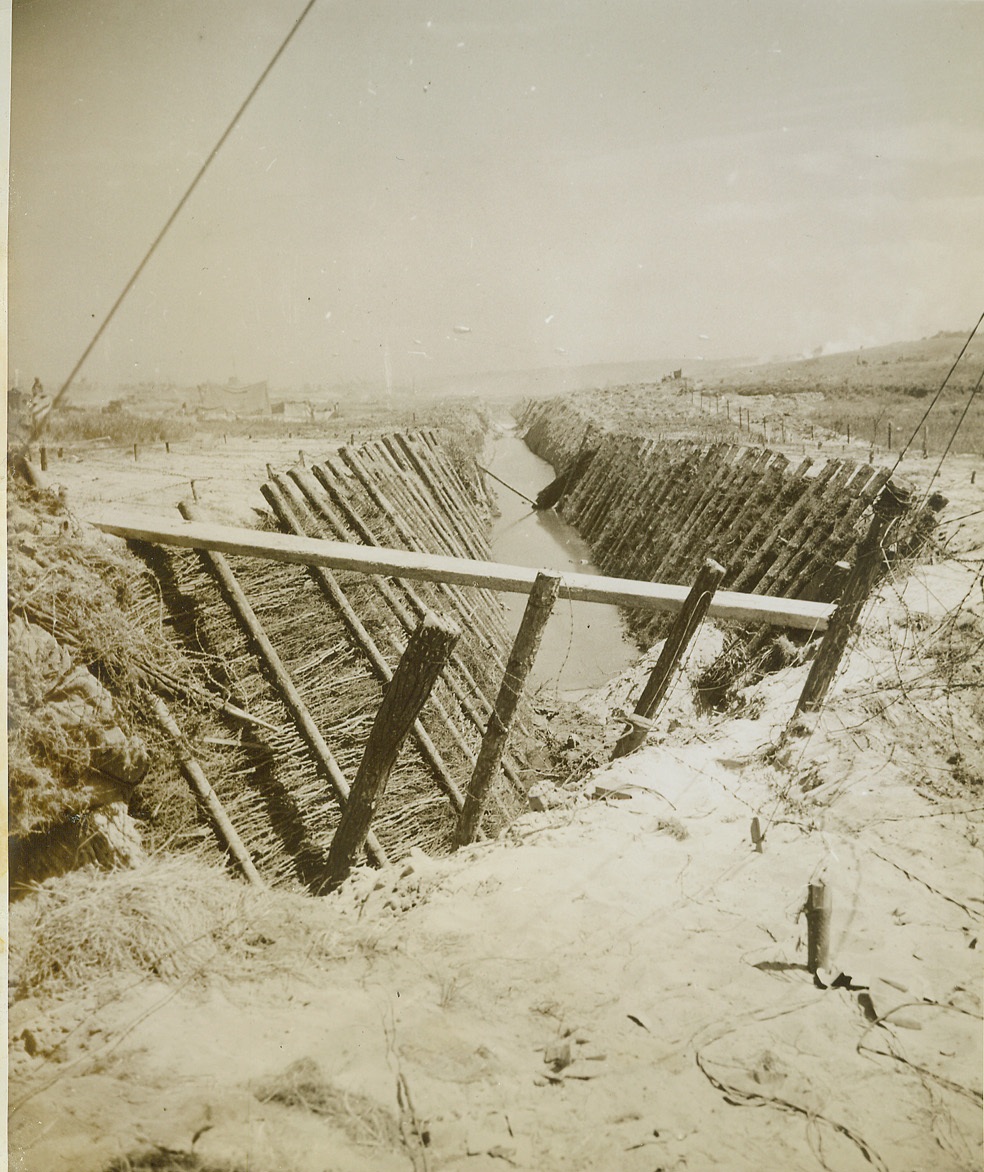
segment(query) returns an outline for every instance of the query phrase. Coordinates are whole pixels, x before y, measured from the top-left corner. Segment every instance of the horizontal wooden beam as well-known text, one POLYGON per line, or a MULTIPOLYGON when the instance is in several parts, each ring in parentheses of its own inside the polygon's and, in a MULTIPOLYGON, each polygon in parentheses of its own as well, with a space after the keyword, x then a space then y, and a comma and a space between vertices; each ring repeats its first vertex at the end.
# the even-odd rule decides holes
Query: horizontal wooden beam
MULTIPOLYGON (((189 522, 142 515, 128 510, 111 510, 91 520, 99 530, 124 538, 156 544, 208 550, 221 553, 409 579, 437 581, 529 595, 537 576, 538 569, 410 551, 366 546, 202 522, 189 522)), ((562 574, 560 598, 674 613, 681 609, 690 587, 566 572, 562 574)), ((831 604, 718 590, 710 606, 709 615, 719 619, 766 624, 824 632, 834 608, 831 604)))

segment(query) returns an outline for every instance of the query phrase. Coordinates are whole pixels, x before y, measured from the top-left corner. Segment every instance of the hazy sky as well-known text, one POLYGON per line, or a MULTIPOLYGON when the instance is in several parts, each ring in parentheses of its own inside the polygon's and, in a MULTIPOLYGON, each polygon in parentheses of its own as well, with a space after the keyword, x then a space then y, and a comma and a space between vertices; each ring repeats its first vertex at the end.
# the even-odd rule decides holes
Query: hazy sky
MULTIPOLYGON (((95 381, 269 379, 276 386, 361 378, 402 382, 464 372, 658 357, 758 355, 891 341, 971 326, 984 304, 984 4, 918 0, 816 0, 319 0, 81 372, 95 381)), ((298 13, 302 0, 13 0, 9 339, 11 372, 58 386, 298 13)))

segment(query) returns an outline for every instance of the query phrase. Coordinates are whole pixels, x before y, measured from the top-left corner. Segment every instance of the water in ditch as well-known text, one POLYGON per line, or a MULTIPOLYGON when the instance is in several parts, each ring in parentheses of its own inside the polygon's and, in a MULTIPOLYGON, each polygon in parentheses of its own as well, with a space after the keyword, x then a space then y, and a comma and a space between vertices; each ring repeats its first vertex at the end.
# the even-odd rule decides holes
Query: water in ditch
MULTIPOLYGON (((534 689, 566 698, 597 687, 627 667, 640 654, 626 634, 617 607, 559 599, 548 625, 530 677, 534 689)), ((546 569, 593 574, 600 572, 590 563, 590 551, 586 542, 552 510, 534 511, 528 502, 490 479, 501 514, 492 528, 492 558, 502 563, 546 569)), ((486 468, 531 499, 556 476, 552 466, 531 452, 513 428, 495 431, 485 452, 486 468)), ((507 609, 507 620, 513 634, 517 631, 526 601, 526 595, 504 593, 500 596, 507 609)))

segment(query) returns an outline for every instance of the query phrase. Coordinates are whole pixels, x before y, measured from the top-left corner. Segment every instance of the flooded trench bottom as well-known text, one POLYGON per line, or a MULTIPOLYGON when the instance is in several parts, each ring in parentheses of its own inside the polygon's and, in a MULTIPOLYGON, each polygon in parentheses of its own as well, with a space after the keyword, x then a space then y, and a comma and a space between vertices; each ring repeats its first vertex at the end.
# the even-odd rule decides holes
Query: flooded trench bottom
MULTIPOLYGON (((540 692, 566 698, 600 686, 631 664, 640 653, 629 637, 617 606, 559 599, 549 622, 530 677, 532 686, 540 692)), ((590 548, 577 532, 552 510, 534 511, 528 502, 491 480, 500 513, 491 532, 492 557, 501 563, 591 574, 599 573, 590 560, 590 548)), ((514 429, 497 430, 490 439, 485 453, 486 468, 531 499, 556 477, 552 466, 530 451, 514 429)), ((509 629, 515 635, 527 600, 525 594, 501 593, 509 629)))

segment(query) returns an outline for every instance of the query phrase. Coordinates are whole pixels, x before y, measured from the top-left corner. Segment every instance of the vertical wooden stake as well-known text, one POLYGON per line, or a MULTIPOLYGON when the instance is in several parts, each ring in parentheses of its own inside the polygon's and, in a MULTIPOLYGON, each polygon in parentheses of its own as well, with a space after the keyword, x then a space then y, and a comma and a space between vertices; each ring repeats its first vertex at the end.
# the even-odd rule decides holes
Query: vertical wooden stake
POLYGON ((537 576, 529 596, 520 626, 507 663, 498 695, 483 738, 475 768, 469 782, 457 830, 458 846, 473 842, 478 832, 491 787, 502 760, 509 734, 527 679, 560 588, 561 576, 541 571, 537 576))
POLYGON ((47 471, 48 467, 48 455, 46 445, 40 445, 40 467, 42 471, 47 471))
POLYGON ((133 447, 133 454, 135 462, 138 460, 138 444, 134 442, 133 447))
POLYGON ((890 450, 892 448, 893 434, 893 430, 892 423, 888 421, 887 426, 887 446, 890 450))
POLYGON ((815 975, 818 969, 827 969, 829 965, 830 923, 832 907, 831 893, 824 883, 809 884, 806 908, 808 939, 808 954, 807 967, 809 972, 815 975))
POLYGON ((348 875, 355 860, 364 847, 372 820, 403 742, 410 731, 460 636, 456 628, 428 611, 415 630, 384 694, 369 735, 358 771, 349 793, 346 807, 331 844, 327 862, 327 889, 332 890, 341 884, 348 875))
POLYGON ((887 485, 873 505, 874 514, 869 530, 859 545, 854 567, 846 582, 838 605, 831 618, 797 704, 796 713, 820 710, 864 605, 885 564, 882 540, 891 522, 904 512, 908 504, 908 493, 894 486, 887 485))
POLYGON ((644 744, 652 723, 652 719, 666 695, 677 667, 705 617, 715 592, 726 572, 725 568, 709 557, 704 563, 685 602, 675 618, 657 662, 636 705, 631 726, 620 738, 613 751, 613 759, 624 756, 644 744))
POLYGON ((194 501, 198 501, 198 497, 195 480, 191 480, 190 483, 191 488, 194 501))
POLYGON ((170 443, 169 441, 165 441, 165 446, 166 454, 170 454, 170 443))
POLYGON ((759 818, 756 815, 751 822, 751 836, 755 851, 758 853, 763 853, 764 836, 762 832, 759 818))

